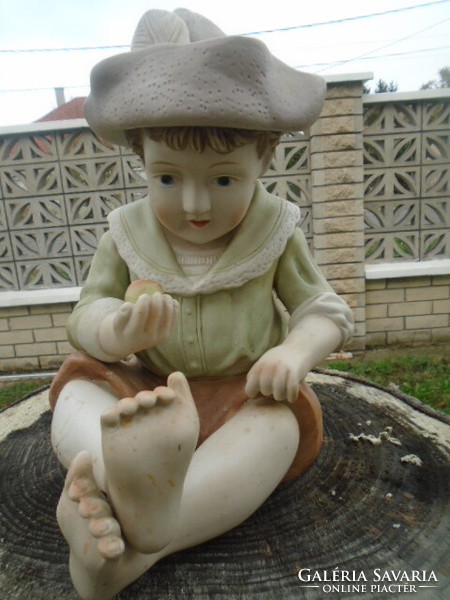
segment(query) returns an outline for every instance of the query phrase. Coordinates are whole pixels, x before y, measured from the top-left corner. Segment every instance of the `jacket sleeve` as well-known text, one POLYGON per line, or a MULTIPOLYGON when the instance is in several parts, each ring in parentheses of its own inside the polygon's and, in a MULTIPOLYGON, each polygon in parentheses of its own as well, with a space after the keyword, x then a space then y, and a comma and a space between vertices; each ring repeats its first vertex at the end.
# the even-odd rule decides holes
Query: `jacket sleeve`
POLYGON ((340 328, 342 337, 341 348, 353 334, 354 325, 352 312, 344 300, 337 295, 318 268, 310 252, 303 232, 298 228, 287 244, 285 251, 279 261, 275 281, 275 288, 278 296, 290 314, 289 328, 291 331, 301 319, 308 314, 315 314, 325 316, 334 322, 340 328))
POLYGON ((70 343, 76 348, 100 359, 105 359, 98 347, 98 325, 104 316, 111 312, 116 310, 122 305, 125 292, 130 282, 129 270, 126 264, 120 256, 109 231, 102 236, 92 262, 86 282, 81 292, 80 299, 68 321, 67 332, 70 343))

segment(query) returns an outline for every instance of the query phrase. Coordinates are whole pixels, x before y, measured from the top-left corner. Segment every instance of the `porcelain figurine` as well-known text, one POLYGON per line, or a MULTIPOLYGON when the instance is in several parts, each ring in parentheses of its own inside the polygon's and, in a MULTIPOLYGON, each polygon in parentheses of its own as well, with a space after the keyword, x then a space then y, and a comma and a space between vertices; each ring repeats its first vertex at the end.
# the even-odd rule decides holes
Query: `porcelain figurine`
POLYGON ((93 130, 106 141, 131 146, 142 158, 148 182, 148 196, 109 214, 109 230, 101 239, 80 299, 68 324, 68 338, 77 351, 64 362, 51 388, 53 447, 68 473, 57 511, 58 523, 70 547, 70 569, 74 586, 83 600, 108 600, 163 557, 211 539, 239 525, 257 509, 281 482, 297 476, 315 460, 322 441, 322 418, 318 400, 304 381, 308 372, 352 335, 352 317, 348 306, 333 291, 313 261, 299 224, 299 208, 267 192, 259 180, 270 164, 272 153, 283 133, 305 129, 320 115, 326 86, 319 77, 294 70, 274 58, 259 40, 226 36, 209 20, 181 8, 173 13, 151 10, 141 18, 130 51, 103 61, 93 69, 85 114, 93 130))

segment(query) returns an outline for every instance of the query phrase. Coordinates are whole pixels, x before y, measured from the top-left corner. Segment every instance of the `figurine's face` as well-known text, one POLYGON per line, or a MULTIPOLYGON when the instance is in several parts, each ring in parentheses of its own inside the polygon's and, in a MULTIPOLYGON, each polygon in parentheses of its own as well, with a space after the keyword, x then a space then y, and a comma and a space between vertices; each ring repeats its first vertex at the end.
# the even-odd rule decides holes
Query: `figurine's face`
POLYGON ((188 149, 179 151, 170 149, 164 142, 157 142, 144 135, 143 144, 145 164, 148 181, 149 197, 156 215, 163 228, 180 240, 196 245, 205 245, 217 241, 231 233, 241 222, 246 214, 251 202, 257 179, 263 170, 263 161, 257 157, 255 143, 249 144, 225 154, 218 153, 208 148, 200 154, 188 149))

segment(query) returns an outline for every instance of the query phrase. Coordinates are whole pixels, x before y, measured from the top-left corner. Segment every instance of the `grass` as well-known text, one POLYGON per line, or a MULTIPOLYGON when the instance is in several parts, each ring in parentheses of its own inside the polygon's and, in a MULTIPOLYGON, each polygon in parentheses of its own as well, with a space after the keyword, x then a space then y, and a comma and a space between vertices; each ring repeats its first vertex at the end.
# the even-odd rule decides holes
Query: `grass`
MULTIPOLYGON (((386 387, 391 384, 398 386, 403 392, 416 398, 436 409, 450 414, 450 345, 438 345, 433 347, 409 348, 391 348, 365 352, 350 359, 338 361, 328 361, 320 366, 325 368, 344 371, 386 387)), ((36 389, 50 383, 50 379, 35 379, 18 381, 0 385, 0 409, 4 408, 25 396, 36 389)))
POLYGON ((450 355, 448 346, 437 346, 433 348, 419 349, 397 349, 375 352, 368 352, 347 360, 327 362, 324 367, 346 372, 386 387, 391 384, 398 386, 402 392, 416 398, 435 409, 450 414, 450 355))
POLYGON ((0 410, 7 407, 28 394, 42 387, 43 386, 51 383, 50 379, 41 378, 43 379, 35 379, 15 381, 0 384, 0 410))

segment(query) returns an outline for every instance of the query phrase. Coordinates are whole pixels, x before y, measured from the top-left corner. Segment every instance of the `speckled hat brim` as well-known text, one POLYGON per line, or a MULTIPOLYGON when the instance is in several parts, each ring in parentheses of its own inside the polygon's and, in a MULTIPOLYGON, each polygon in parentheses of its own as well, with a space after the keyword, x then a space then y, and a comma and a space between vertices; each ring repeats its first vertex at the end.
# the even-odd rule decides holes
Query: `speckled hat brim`
POLYGON ((174 126, 215 126, 258 130, 299 131, 306 129, 318 118, 323 105, 326 87, 324 80, 315 75, 295 70, 273 56, 260 40, 238 36, 225 36, 189 43, 165 43, 111 57, 96 65, 91 74, 91 93, 85 105, 85 115, 92 129, 101 137, 114 143, 126 145, 125 130, 147 127, 174 126))

